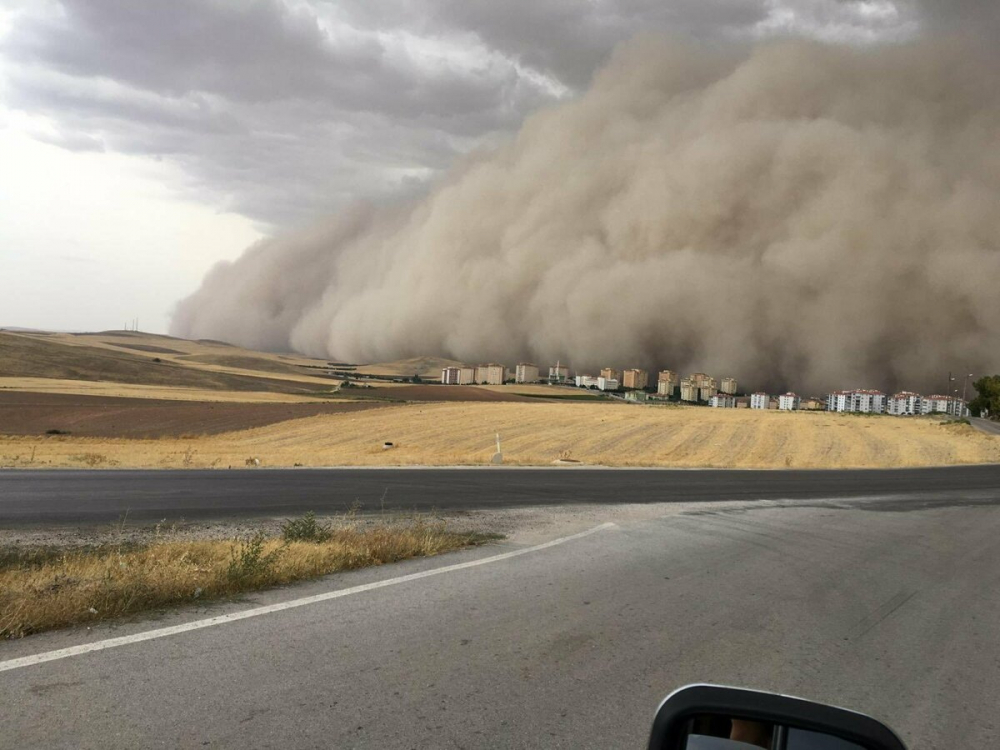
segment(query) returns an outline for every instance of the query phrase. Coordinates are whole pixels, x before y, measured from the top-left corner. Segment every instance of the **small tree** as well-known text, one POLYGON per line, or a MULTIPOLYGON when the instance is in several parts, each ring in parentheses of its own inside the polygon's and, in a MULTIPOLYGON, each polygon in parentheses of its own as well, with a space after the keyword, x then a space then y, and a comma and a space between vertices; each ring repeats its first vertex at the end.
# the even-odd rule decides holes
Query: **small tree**
POLYGON ((985 410, 991 419, 1000 419, 1000 374, 981 378, 973 383, 978 395, 968 404, 972 414, 981 415, 985 410))

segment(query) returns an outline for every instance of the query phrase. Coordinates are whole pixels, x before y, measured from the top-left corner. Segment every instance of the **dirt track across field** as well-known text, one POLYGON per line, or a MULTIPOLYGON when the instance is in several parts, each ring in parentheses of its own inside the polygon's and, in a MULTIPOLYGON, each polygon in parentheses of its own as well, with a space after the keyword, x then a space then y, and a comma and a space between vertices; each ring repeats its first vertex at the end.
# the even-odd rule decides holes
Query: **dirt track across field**
POLYGON ((357 412, 385 406, 377 402, 247 403, 229 403, 125 398, 50 393, 0 392, 0 434, 15 435, 43 435, 54 429, 74 435, 93 437, 148 438, 194 435, 212 435, 265 426, 289 420, 326 414, 357 412))

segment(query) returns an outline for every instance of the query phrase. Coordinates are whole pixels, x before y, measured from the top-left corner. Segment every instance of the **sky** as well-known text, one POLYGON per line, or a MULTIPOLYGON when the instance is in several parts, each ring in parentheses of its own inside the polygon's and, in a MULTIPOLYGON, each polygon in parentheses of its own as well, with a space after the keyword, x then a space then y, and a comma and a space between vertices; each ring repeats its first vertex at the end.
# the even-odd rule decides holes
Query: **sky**
POLYGON ((642 33, 664 33, 708 44, 797 35, 852 44, 907 37, 919 26, 914 9, 888 0, 435 0, 175 0, 166 4, 123 0, 0 0, 0 325, 60 330, 106 330, 138 318, 140 329, 165 334, 176 303, 196 289, 213 265, 239 257, 253 242, 314 223, 359 201, 389 202, 422 194, 465 153, 500 142, 537 109, 579 96, 616 46, 642 33))

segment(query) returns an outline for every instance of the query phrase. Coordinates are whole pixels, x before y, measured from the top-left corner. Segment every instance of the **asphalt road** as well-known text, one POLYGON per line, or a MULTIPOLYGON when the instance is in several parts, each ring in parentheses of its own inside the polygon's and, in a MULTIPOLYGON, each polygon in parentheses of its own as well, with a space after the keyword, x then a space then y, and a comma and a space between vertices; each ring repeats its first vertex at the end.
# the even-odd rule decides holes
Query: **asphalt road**
MULTIPOLYGON (((642 748, 656 704, 669 690, 699 680, 787 692, 866 711, 893 725, 914 750, 1000 747, 1000 596, 1000 499, 985 490, 973 505, 944 490, 913 504, 869 499, 779 507, 749 503, 737 510, 706 506, 656 505, 641 518, 609 515, 617 524, 557 546, 262 615, 53 661, 6 669, 13 659, 367 584, 515 550, 511 544, 357 572, 260 595, 252 601, 187 610, 144 621, 36 636, 0 644, 1 748, 245 748, 642 748)), ((547 533, 571 534, 600 520, 590 518, 547 533)))
POLYGON ((974 427, 985 433, 995 435, 1000 435, 1000 423, 991 420, 980 418, 971 417, 970 421, 974 427))
POLYGON ((965 493, 1000 488, 1000 465, 931 469, 844 471, 603 470, 572 468, 544 469, 485 468, 473 469, 376 469, 187 471, 0 471, 0 525, 110 523, 127 513, 130 521, 189 520, 300 514, 311 509, 318 513, 346 511, 356 504, 367 510, 457 510, 579 503, 640 503, 694 501, 810 499, 893 496, 934 503, 939 495, 959 489, 965 493))

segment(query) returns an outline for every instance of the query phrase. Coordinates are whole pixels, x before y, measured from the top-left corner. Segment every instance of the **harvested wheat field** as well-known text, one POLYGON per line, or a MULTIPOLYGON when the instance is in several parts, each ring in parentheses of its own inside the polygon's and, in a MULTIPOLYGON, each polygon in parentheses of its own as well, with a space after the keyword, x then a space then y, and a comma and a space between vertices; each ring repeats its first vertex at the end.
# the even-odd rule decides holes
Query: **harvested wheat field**
POLYGON ((888 468, 1000 462, 1000 437, 987 436, 964 424, 944 424, 941 419, 774 412, 576 402, 536 403, 441 403, 396 405, 355 413, 322 415, 214 436, 136 440, 69 436, 0 437, 0 465, 24 467, 242 467, 249 456, 257 457, 263 466, 486 465, 494 454, 496 432, 501 434, 505 465, 547 465, 564 458, 590 465, 627 466, 750 468, 888 468), (382 449, 387 440, 395 447, 382 449))

